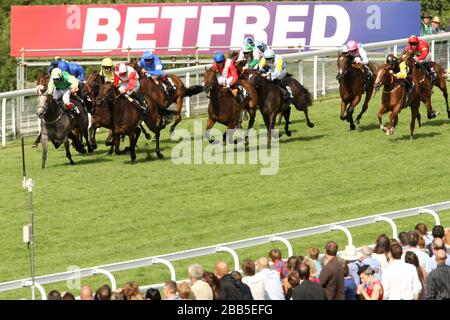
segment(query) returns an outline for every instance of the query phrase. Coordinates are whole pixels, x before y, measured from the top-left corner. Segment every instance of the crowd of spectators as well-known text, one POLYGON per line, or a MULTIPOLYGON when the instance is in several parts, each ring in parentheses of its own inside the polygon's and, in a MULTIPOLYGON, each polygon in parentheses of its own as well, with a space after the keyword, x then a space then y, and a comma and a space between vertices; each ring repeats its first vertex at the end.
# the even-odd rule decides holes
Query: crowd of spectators
MULTIPOLYGON (((337 243, 333 241, 326 242, 322 256, 318 248, 309 248, 305 256, 295 255, 284 260, 280 250, 272 248, 267 257, 263 256, 255 260, 247 258, 242 261, 241 271, 231 271, 226 261, 219 261, 215 264, 214 272, 206 271, 201 264, 194 264, 188 267, 189 280, 177 282, 171 280, 166 281, 161 291, 155 288, 150 288, 143 294, 136 282, 130 281, 125 286, 114 291, 107 285, 102 286, 94 293, 89 286, 82 287, 79 293, 79 300, 423 300, 435 300, 450 299, 450 258, 447 253, 450 247, 450 229, 446 237, 446 230, 440 225, 434 226, 430 233, 424 223, 418 223, 414 230, 399 233, 398 239, 391 239, 384 234, 377 237, 374 248, 365 246, 358 249, 349 244, 341 252, 337 243)), ((48 295, 48 300, 76 300, 74 293, 51 291, 48 295)))

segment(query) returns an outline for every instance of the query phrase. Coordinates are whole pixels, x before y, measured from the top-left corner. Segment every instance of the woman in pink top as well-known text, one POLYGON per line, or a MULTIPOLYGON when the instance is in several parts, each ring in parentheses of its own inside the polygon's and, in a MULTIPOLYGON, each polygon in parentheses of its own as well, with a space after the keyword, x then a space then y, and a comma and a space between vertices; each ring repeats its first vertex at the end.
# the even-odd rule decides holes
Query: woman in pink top
POLYGON ((361 295, 361 299, 368 300, 383 300, 383 295, 384 291, 382 286, 381 281, 377 280, 374 275, 378 270, 371 268, 373 267, 369 267, 361 273, 360 277, 362 284, 358 286, 357 294, 361 295))

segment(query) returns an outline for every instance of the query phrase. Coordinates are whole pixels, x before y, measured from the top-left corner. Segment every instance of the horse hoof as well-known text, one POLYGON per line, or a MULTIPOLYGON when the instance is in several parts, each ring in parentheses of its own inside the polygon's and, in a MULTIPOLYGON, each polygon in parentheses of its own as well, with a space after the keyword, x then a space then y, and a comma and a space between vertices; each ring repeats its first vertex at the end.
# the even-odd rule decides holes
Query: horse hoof
POLYGON ((358 119, 356 119, 355 122, 358 126, 360 124, 360 120, 358 119))
POLYGON ((346 120, 346 116, 342 116, 341 114, 340 118, 343 122, 344 121, 346 120))
POLYGON ((356 128, 355 124, 353 123, 351 123, 350 126, 350 130, 355 130, 356 128))
POLYGON ((84 154, 86 153, 86 149, 83 148, 83 149, 78 150, 79 153, 84 154))
POLYGON ((158 160, 159 159, 164 159, 164 155, 161 153, 157 153, 158 160))
POLYGON ((98 144, 95 144, 91 147, 95 150, 96 150, 98 146, 96 145, 98 144))
POLYGON ((137 161, 136 160, 132 160, 131 163, 131 165, 136 165, 137 163, 137 161))
POLYGON ((37 148, 37 144, 32 144, 32 148, 37 148))
POLYGON ((311 123, 307 123, 307 125, 309 128, 313 128, 315 126, 314 123, 310 122, 311 123))
POLYGON ((92 147, 88 147, 88 153, 92 153, 94 150, 94 148, 92 147))
POLYGON ((450 120, 450 110, 447 110, 448 117, 450 120))
POLYGON ((74 165, 76 164, 72 161, 70 161, 70 165, 74 165))
POLYGON ((288 137, 291 137, 292 133, 291 131, 287 131, 285 132, 288 137))
POLYGON ((150 140, 151 139, 151 135, 147 133, 145 135, 146 140, 150 140))
POLYGON ((413 140, 413 136, 411 135, 410 134, 409 140, 412 141, 413 140))

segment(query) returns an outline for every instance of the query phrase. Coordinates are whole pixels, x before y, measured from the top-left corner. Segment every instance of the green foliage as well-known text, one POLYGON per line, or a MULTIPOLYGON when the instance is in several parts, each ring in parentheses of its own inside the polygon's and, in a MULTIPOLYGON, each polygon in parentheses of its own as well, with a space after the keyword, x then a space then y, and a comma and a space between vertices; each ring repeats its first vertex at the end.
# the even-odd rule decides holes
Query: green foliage
MULTIPOLYGON (((450 129, 441 92, 436 88, 432 105, 442 114, 436 119, 428 121, 422 106, 422 128, 416 128, 416 139, 409 141, 410 109, 402 110, 395 135, 388 137, 378 129, 376 113, 380 104, 380 92, 375 96, 362 120, 360 130, 349 132, 347 123, 339 120, 340 100, 335 98, 314 103, 309 114, 316 126, 312 129, 306 127, 303 113, 292 110, 292 137, 282 136, 280 146, 280 170, 275 176, 260 176, 260 165, 175 165, 170 159, 172 149, 177 142, 170 142, 167 129, 163 131, 161 147, 166 159, 158 161, 154 153, 155 143, 140 137, 136 165, 130 165, 129 155, 106 157, 107 148, 103 144, 105 130, 98 136, 99 147, 94 154, 79 155, 73 150, 75 166, 69 166, 63 148, 56 150, 50 145, 46 170, 40 170, 41 148, 31 149, 32 138, 26 139, 27 174, 35 180, 34 199, 37 275, 62 272, 72 265, 88 267, 219 244, 226 242, 326 224, 359 217, 449 200, 448 183, 450 172, 448 164, 450 129)), ((1 149, 0 210, 0 282, 29 277, 27 246, 22 243, 22 226, 28 223, 27 195, 22 186, 20 145, 18 140, 1 149)), ((135 280, 141 285, 164 282, 169 276, 167 268, 152 266, 142 269, 114 273, 120 287, 128 280, 135 280)), ((343 249, 346 242, 344 233, 333 232, 314 237, 301 238, 292 241, 294 253, 304 255, 308 247, 316 246, 323 252, 324 243, 333 238, 343 249)), ((356 246, 373 243, 380 233, 392 234, 386 222, 351 229, 356 246)), ((213 270, 215 262, 222 258, 231 263, 229 254, 215 254, 204 257, 175 263, 178 279, 186 279, 188 263, 198 262, 204 264, 206 270, 213 270)), ((256 259, 274 247, 281 248, 285 259, 286 251, 281 243, 238 250, 239 257, 256 259)), ((417 222, 425 222, 430 229, 434 224, 431 216, 423 215, 409 219, 398 219, 398 231, 412 230, 417 222)), ((30 297, 30 289, 0 294, 0 299, 30 297)), ((97 288, 107 280, 102 276, 85 278, 81 284, 89 284, 97 288)), ((193 119, 184 119, 178 126, 193 132, 193 119)), ((46 285, 46 289, 67 290, 65 283, 46 285)), ((441 214, 442 225, 450 225, 450 211, 441 214)), ((255 128, 263 127, 263 121, 258 111, 255 128)), ((206 118, 196 118, 202 122, 205 129, 206 118)), ((216 125, 217 129, 224 130, 224 126, 216 125)))

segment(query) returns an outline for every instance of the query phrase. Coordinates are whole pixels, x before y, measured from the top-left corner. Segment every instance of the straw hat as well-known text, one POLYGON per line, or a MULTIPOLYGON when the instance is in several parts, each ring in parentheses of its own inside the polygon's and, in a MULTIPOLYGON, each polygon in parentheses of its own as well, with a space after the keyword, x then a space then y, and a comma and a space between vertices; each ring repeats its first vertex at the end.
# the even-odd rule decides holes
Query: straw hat
POLYGON ((362 256, 362 254, 356 250, 355 246, 351 245, 347 245, 343 253, 341 253, 340 258, 347 261, 354 261, 360 259, 362 256))
POLYGON ((432 21, 433 22, 439 23, 440 25, 440 20, 438 16, 435 16, 432 21))

